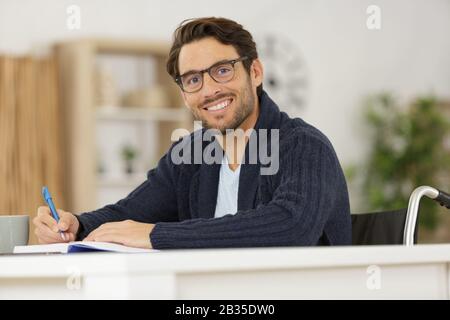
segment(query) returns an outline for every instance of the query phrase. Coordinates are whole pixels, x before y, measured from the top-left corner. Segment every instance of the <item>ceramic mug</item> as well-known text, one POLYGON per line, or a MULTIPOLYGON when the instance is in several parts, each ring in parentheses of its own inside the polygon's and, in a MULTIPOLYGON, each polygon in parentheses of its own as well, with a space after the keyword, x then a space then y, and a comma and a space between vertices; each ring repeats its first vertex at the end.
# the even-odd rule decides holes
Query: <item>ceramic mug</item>
POLYGON ((0 215, 0 254, 4 254, 13 253, 14 248, 15 246, 26 245, 28 244, 29 232, 29 215, 0 215))

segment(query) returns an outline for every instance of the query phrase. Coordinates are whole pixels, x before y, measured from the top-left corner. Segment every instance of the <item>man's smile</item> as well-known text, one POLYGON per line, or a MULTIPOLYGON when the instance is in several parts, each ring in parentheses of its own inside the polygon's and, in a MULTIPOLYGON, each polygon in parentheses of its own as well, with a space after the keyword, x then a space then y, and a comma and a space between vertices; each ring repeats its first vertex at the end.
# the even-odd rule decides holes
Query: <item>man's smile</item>
POLYGON ((216 101, 205 106, 202 109, 211 114, 215 114, 216 115, 224 113, 227 111, 234 100, 233 98, 228 97, 217 101, 216 101))

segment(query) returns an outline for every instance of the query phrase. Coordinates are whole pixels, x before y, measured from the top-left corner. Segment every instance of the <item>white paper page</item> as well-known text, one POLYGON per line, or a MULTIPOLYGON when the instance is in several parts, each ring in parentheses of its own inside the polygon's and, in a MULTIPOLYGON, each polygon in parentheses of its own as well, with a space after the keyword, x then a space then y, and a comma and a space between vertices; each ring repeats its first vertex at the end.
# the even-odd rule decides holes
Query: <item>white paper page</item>
POLYGON ((94 249, 101 251, 105 251, 127 253, 145 253, 156 252, 159 250, 151 249, 145 249, 130 247, 112 243, 100 242, 89 242, 77 241, 79 242, 63 243, 41 245, 19 246, 14 247, 14 253, 20 254, 25 253, 67 253, 69 249, 69 246, 73 246, 94 249))
POLYGON ((68 248, 69 243, 58 243, 54 244, 39 245, 19 246, 15 246, 14 250, 14 254, 25 253, 66 253, 68 248))

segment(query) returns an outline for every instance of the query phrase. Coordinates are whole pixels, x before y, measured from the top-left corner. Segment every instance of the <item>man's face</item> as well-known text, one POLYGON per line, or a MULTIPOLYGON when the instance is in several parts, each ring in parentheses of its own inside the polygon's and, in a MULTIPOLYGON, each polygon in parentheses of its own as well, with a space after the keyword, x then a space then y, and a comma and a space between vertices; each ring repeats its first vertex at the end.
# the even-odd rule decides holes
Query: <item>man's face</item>
MULTIPOLYGON (((245 130, 255 122, 258 114, 256 88, 262 83, 262 68, 259 61, 255 60, 252 65, 250 76, 246 70, 242 62, 237 62, 234 66, 234 76, 229 82, 223 83, 219 83, 212 79, 207 72, 203 74, 203 87, 197 92, 192 93, 182 92, 183 98, 186 105, 192 112, 196 120, 200 120, 206 128, 212 128, 219 129, 223 134, 228 129, 235 129, 239 127, 245 130)), ((179 70, 181 75, 191 71, 197 71, 206 69, 220 61, 231 60, 239 58, 238 54, 234 47, 230 45, 224 45, 212 37, 208 37, 183 46, 179 55, 179 70)))

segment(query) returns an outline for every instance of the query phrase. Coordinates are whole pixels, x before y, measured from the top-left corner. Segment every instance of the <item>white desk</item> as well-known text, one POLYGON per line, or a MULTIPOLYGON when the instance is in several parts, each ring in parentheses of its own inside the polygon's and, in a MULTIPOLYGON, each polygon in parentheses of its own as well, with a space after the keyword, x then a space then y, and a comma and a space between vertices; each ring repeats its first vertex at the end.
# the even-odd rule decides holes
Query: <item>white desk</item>
POLYGON ((11 298, 75 298, 112 298, 189 299, 325 299, 333 298, 382 299, 400 298, 449 299, 450 291, 450 244, 422 245, 412 247, 394 246, 293 248, 232 249, 167 251, 148 254, 123 254, 101 253, 58 255, 0 256, 0 299, 11 298))

